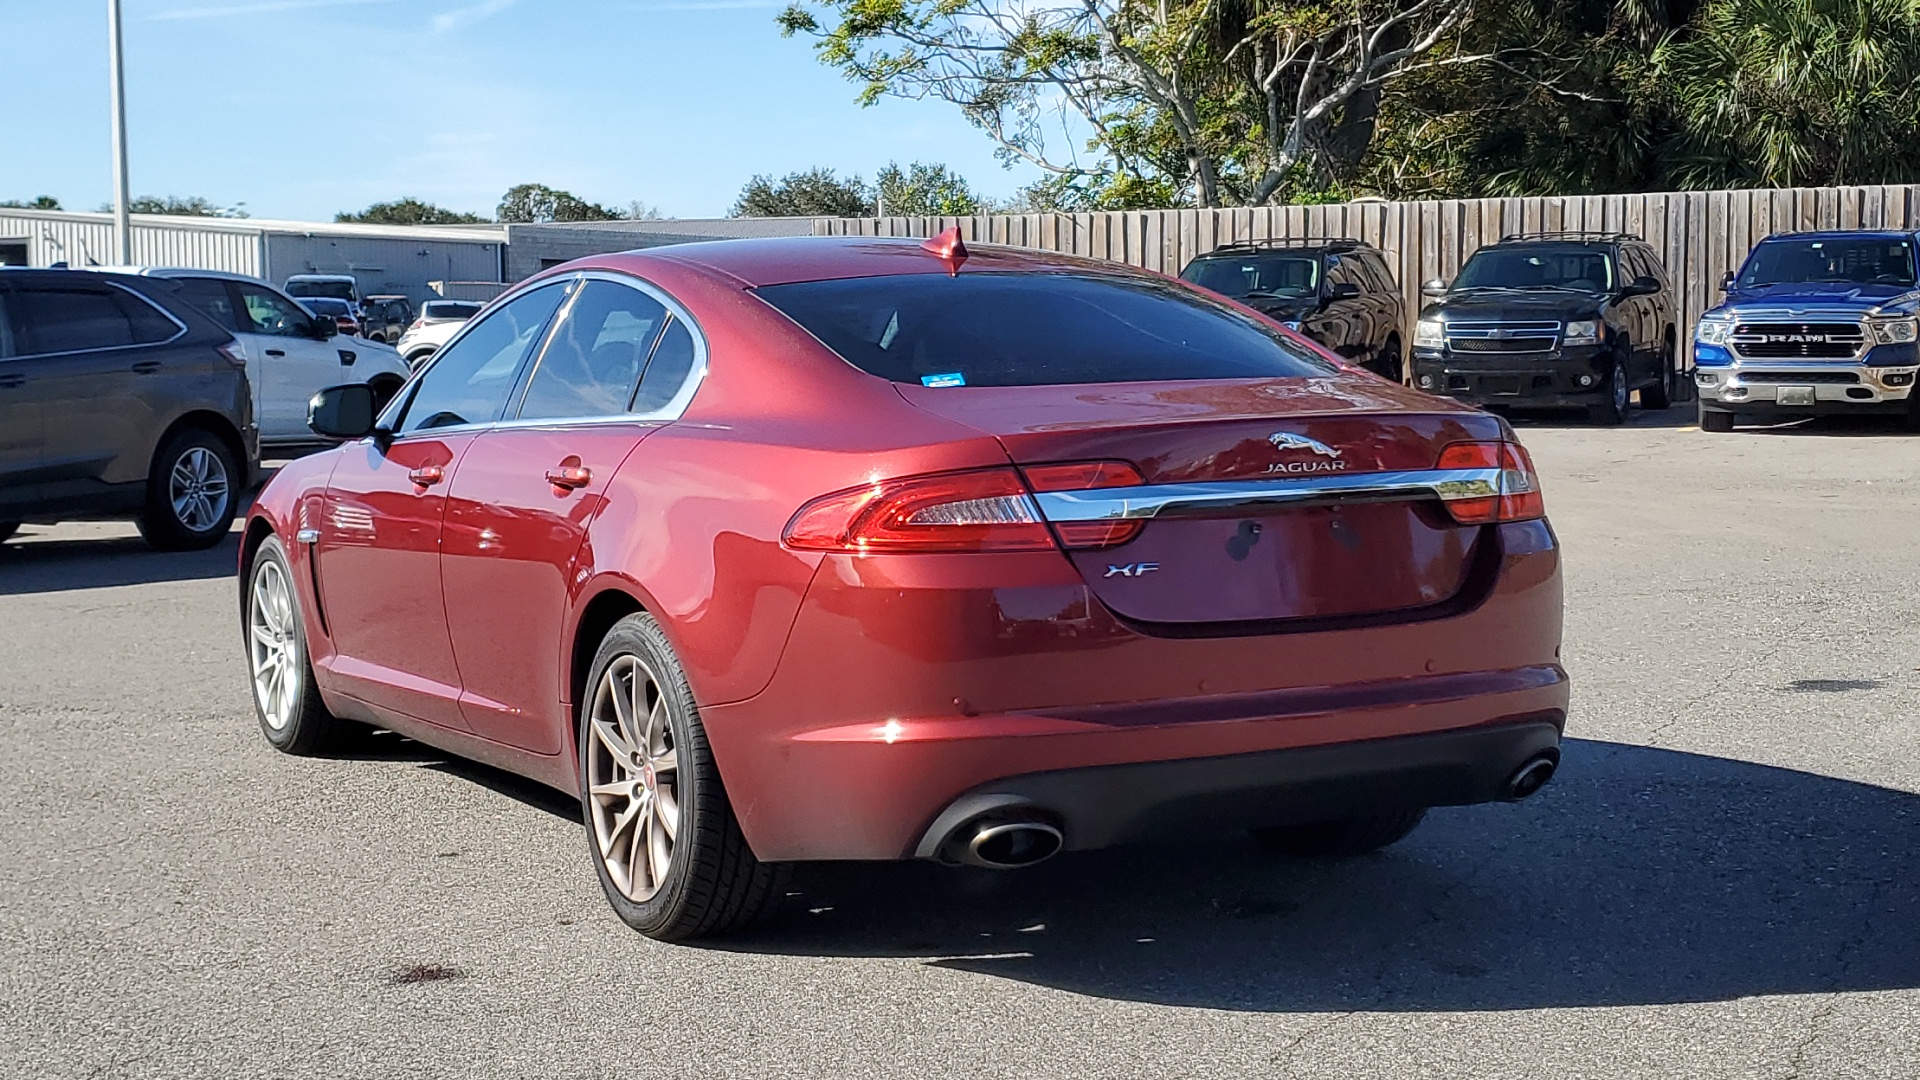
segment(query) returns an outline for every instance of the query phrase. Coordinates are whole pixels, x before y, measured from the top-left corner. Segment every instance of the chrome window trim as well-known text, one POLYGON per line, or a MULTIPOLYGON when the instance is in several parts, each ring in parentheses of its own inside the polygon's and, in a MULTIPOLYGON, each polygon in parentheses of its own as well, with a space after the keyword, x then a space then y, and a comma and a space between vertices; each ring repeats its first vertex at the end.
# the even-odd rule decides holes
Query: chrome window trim
MULTIPOLYGON (((575 274, 530 280, 488 303, 479 314, 467 320, 449 340, 434 351, 421 368, 410 375, 402 389, 376 419, 376 426, 389 430, 410 405, 427 376, 446 354, 478 323, 495 309, 539 289, 558 284, 565 290, 562 301, 540 333, 534 348, 542 348, 559 312, 569 306, 580 281, 575 274)), ((483 429, 497 424, 498 420, 391 433, 389 438, 396 442, 427 433, 458 433, 483 429)), ((508 402, 516 401, 525 372, 525 365, 516 371, 508 395, 508 402)))
POLYGON ((50 352, 13 353, 7 359, 34 359, 90 355, 98 353, 162 347, 175 343, 189 332, 189 327, 164 307, 136 290, 126 288, 114 282, 102 282, 106 287, 134 297, 160 313, 178 328, 172 336, 160 341, 85 349, 50 352))
POLYGON ((1046 520, 1056 523, 1154 519, 1276 507, 1342 503, 1489 497, 1501 494, 1502 469, 1431 469, 1423 470, 1324 475, 1297 479, 1217 481, 1039 493, 1034 496, 1046 520))

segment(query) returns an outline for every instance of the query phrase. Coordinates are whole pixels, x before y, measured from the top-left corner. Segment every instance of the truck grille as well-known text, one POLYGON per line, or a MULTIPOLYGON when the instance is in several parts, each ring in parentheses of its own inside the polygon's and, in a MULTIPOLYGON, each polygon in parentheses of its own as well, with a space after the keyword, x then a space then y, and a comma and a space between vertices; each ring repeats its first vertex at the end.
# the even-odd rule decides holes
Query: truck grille
POLYGON ((1512 322, 1456 322, 1447 323, 1446 332, 1449 346, 1455 352, 1517 354, 1551 352, 1557 346, 1562 324, 1556 321, 1512 322))
POLYGON ((1865 344, 1864 328, 1858 323, 1813 323, 1758 322, 1736 324, 1730 341, 1735 353, 1744 358, 1763 359, 1802 358, 1845 359, 1857 355, 1865 344))

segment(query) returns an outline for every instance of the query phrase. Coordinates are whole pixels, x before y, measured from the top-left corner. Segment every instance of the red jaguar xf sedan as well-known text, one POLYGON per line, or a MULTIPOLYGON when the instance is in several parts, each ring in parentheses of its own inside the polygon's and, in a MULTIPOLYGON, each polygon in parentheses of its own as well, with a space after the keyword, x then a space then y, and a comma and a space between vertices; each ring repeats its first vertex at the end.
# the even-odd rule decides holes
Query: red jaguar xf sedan
POLYGON ((1245 829, 1279 852, 1330 855, 1375 850, 1408 834, 1429 807, 1523 798, 1554 772, 1567 704, 1559 556, 1530 460, 1503 420, 1348 369, 1258 314, 1176 280, 1064 255, 964 245, 942 240, 811 238, 695 244, 580 260, 522 283, 475 318, 377 416, 364 385, 324 390, 311 406, 315 431, 349 442, 283 468, 249 514, 241 558, 242 615, 260 724, 272 745, 298 755, 371 724, 579 795, 596 873, 620 918, 647 935, 678 940, 737 927, 766 907, 790 861, 919 858, 1010 868, 1073 850, 1245 829))

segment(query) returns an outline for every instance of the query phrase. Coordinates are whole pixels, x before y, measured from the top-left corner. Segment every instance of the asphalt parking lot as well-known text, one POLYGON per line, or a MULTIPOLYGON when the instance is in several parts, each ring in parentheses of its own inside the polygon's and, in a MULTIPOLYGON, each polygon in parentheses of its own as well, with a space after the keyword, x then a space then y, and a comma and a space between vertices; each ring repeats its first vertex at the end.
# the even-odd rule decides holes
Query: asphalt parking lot
POLYGON ((34 528, 0 552, 0 1074, 21 1077, 1147 1077, 1911 1077, 1920 1073, 1920 472, 1920 439, 1864 422, 1706 436, 1673 410, 1620 429, 1524 424, 1568 558, 1567 665, 1577 681, 1565 767, 1553 786, 1525 804, 1437 811, 1410 840, 1380 855, 1341 864, 1275 861, 1242 841, 1064 857, 1021 874, 992 875, 922 865, 809 867, 796 877, 788 913, 756 935, 702 947, 661 946, 628 931, 605 908, 572 805, 540 788, 388 737, 353 759, 301 760, 277 756, 258 735, 246 696, 229 545, 205 554, 155 556, 119 524, 34 528))

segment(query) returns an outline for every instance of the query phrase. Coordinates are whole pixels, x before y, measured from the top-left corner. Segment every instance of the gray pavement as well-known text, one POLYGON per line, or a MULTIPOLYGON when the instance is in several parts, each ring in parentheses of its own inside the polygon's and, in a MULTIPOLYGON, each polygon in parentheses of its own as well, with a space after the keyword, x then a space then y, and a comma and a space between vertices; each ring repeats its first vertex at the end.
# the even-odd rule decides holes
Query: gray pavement
POLYGON ((1276 861, 1237 841, 1065 857, 1020 875, 974 874, 921 865, 813 867, 797 875, 791 912, 759 935, 705 947, 662 946, 631 934, 605 909, 566 799, 392 738, 353 760, 279 757, 257 735, 244 690, 229 546, 202 555, 151 555, 118 524, 35 528, 0 553, 0 1077, 1515 1077, 1912 1077, 1920 1074, 1920 558, 1920 439, 1864 424, 1708 436, 1683 426, 1679 408, 1620 430, 1524 424, 1568 558, 1567 663, 1577 683, 1565 770, 1528 804, 1438 811, 1405 844, 1344 865, 1276 861))

